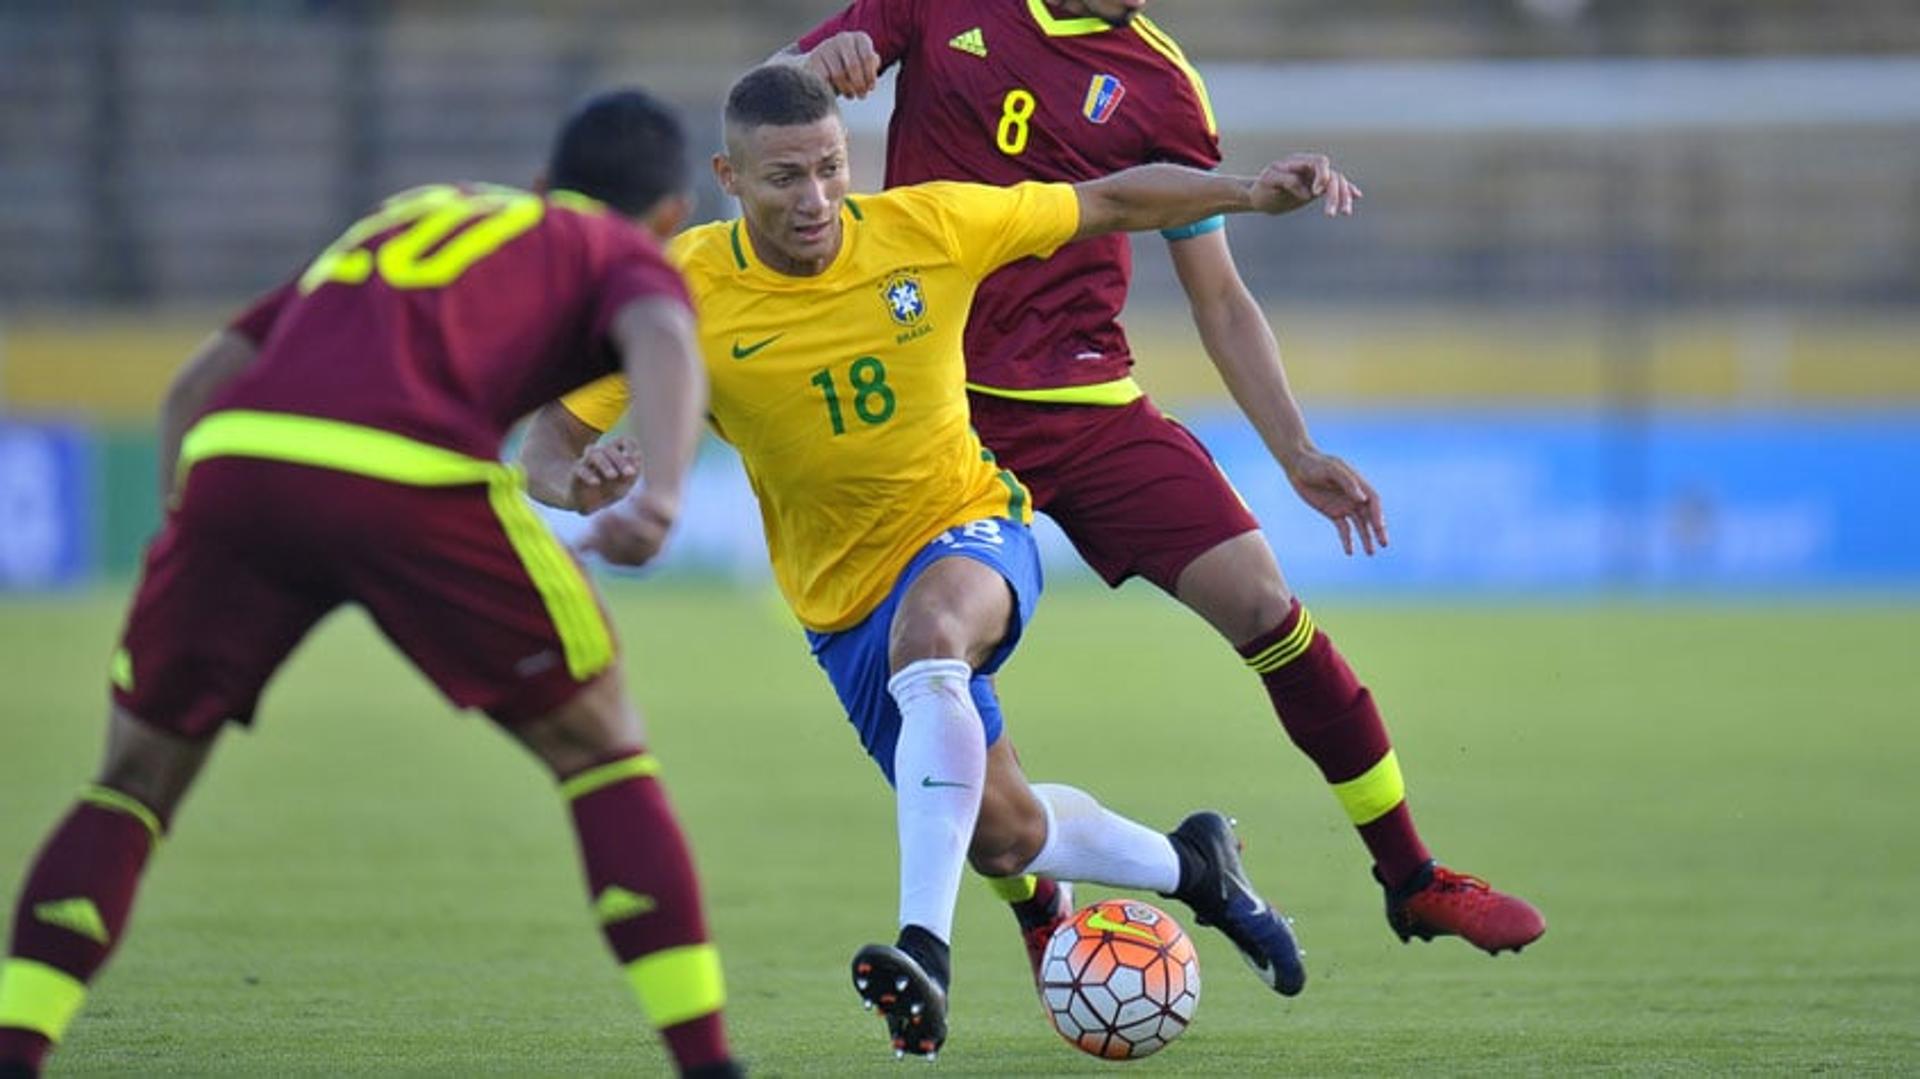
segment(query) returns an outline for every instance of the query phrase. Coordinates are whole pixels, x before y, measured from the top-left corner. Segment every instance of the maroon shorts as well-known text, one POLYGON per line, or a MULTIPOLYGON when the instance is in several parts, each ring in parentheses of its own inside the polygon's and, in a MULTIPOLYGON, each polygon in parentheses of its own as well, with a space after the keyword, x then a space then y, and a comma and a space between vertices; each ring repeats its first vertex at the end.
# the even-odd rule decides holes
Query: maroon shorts
POLYGON ((149 550, 114 670, 114 701, 146 722, 188 738, 205 737, 226 721, 249 722, 266 681, 311 628, 337 605, 359 603, 396 646, 457 706, 479 708, 506 724, 541 716, 562 705, 613 660, 611 630, 578 565, 522 504, 497 512, 487 486, 417 487, 276 461, 220 457, 194 465, 177 508, 149 550))
POLYGON ((1131 576, 1142 576, 1172 594, 1180 574, 1195 558, 1225 541, 1260 527, 1202 444, 1181 425, 1165 416, 1145 396, 1120 407, 1029 403, 971 393, 972 422, 986 446, 1029 487, 1036 508, 1054 520, 1075 545, 1082 557, 1110 585, 1116 586, 1131 576))

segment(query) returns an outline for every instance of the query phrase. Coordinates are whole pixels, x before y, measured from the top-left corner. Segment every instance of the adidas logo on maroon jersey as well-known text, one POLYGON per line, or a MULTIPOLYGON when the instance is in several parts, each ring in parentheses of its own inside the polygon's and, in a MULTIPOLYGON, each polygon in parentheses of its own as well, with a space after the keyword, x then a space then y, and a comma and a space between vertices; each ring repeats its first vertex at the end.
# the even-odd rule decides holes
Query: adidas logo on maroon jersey
POLYGON ((986 57, 988 53, 982 29, 976 26, 950 39, 949 47, 982 58, 986 57))

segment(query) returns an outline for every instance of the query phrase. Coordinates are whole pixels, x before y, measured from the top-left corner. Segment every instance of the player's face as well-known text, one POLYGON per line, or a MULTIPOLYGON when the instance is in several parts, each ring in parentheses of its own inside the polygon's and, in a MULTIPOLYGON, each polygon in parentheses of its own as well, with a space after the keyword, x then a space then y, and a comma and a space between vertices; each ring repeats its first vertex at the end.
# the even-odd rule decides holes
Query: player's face
POLYGON ((1116 28, 1126 26, 1137 15, 1143 13, 1149 0, 1061 0, 1055 5, 1070 16, 1079 17, 1089 16, 1099 18, 1116 28))
POLYGON ((732 134, 728 141, 729 153, 715 160, 716 173, 724 190, 739 199, 757 253, 772 269, 804 277, 825 271, 839 250, 842 238, 840 211, 849 183, 845 126, 836 114, 809 125, 763 126, 732 134))

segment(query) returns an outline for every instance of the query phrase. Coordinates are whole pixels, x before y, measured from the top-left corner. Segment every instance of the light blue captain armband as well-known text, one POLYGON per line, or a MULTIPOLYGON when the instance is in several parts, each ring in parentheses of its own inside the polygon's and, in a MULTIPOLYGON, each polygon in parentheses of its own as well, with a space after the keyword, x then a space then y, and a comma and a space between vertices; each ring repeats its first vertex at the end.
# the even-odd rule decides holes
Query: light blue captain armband
POLYGON ((1224 215, 1215 215, 1208 218, 1182 226, 1161 230, 1160 234, 1169 242, 1193 238, 1223 229, 1225 225, 1224 215))

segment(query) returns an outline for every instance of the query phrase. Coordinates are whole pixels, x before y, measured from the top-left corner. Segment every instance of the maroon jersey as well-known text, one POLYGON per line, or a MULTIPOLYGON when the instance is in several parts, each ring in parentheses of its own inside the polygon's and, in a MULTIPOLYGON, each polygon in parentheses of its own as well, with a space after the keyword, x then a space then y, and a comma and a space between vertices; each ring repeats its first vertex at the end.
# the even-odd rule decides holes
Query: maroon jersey
POLYGON ((684 283, 642 228, 585 198, 562 192, 545 198, 508 188, 437 185, 397 194, 339 238, 301 277, 264 296, 230 325, 262 348, 254 364, 217 397, 211 410, 246 409, 303 414, 377 428, 481 458, 495 458, 507 429, 533 409, 620 367, 607 332, 618 310, 634 300, 663 295, 688 304, 684 283))
MULTIPOLYGON (((1096 18, 1060 18, 1041 0, 985 0, 967 4, 922 0, 859 0, 800 39, 804 51, 839 31, 865 30, 886 65, 901 64, 889 132, 886 184, 896 186, 935 180, 964 180, 1005 185, 1033 179, 1074 182, 1098 178, 1131 166, 1164 161, 1211 169, 1220 163, 1216 129, 1201 81, 1170 38, 1142 16, 1117 29, 1096 18)), ((1130 244, 1123 234, 1071 243, 1046 260, 1021 260, 989 276, 976 295, 964 343, 970 380, 979 386, 1018 390, 1090 385, 1125 378, 1133 361, 1117 316, 1124 305, 1131 267, 1130 244)))

